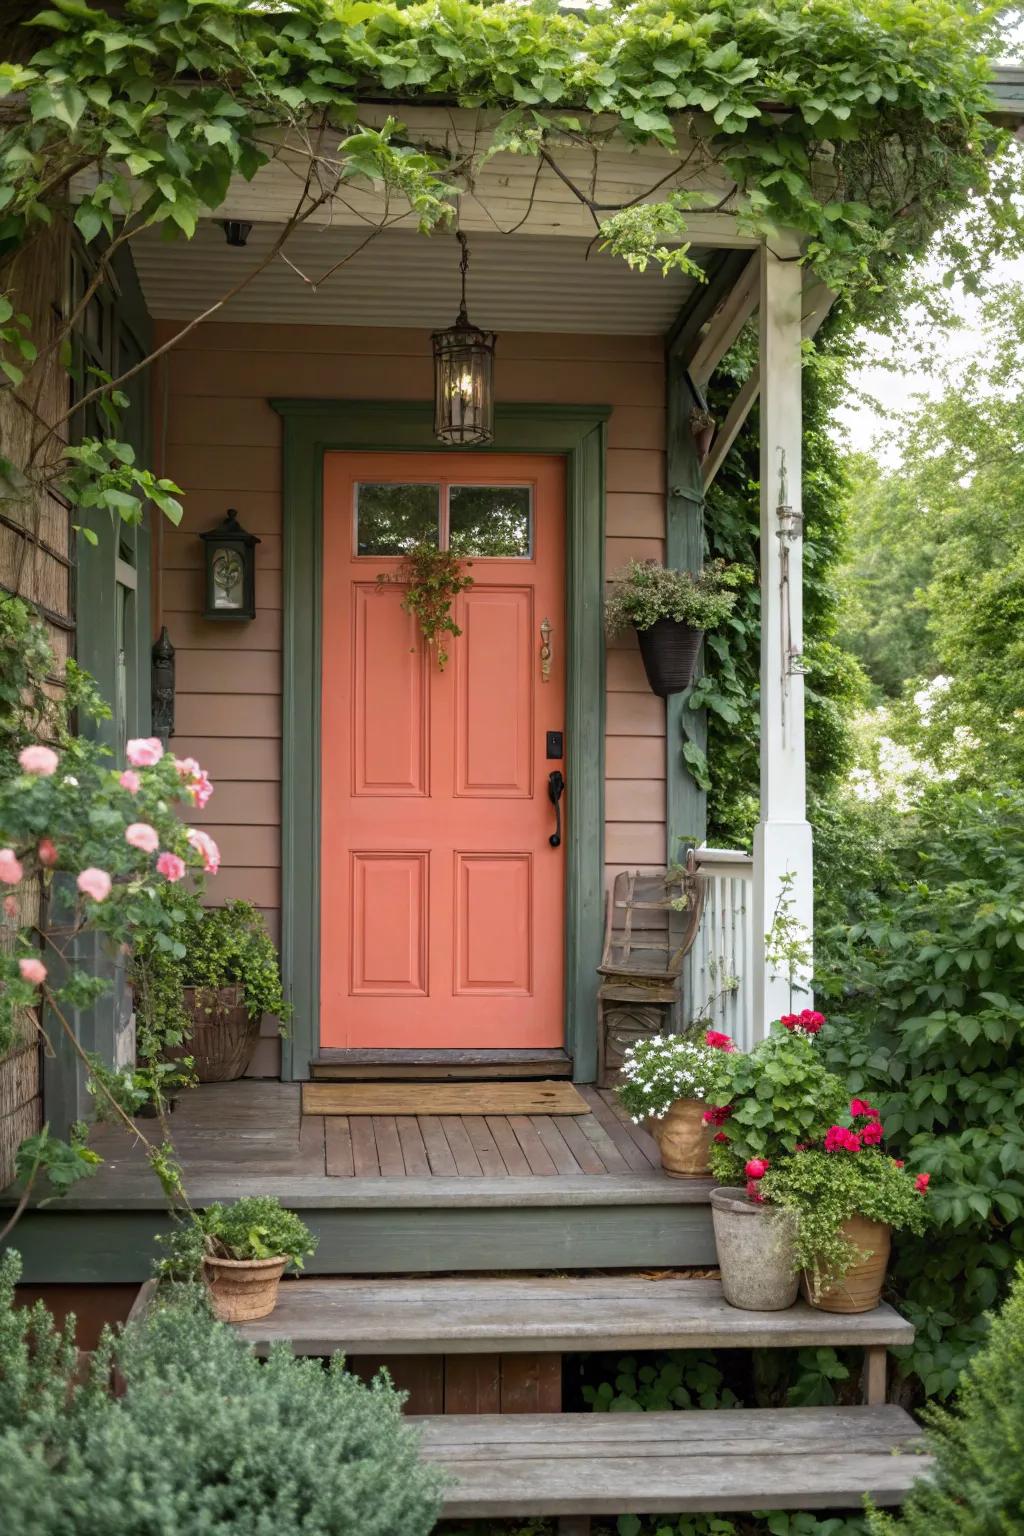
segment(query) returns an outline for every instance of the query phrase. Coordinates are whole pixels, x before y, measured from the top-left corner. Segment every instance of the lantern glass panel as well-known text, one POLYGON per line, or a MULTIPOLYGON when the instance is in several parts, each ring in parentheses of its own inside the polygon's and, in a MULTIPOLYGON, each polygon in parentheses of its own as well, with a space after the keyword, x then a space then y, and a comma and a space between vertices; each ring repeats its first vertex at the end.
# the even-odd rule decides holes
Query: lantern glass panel
POLYGON ((245 604, 244 562, 242 552, 236 547, 222 546, 214 550, 211 567, 214 609, 230 611, 240 611, 245 604))
POLYGON ((493 439, 493 356, 494 336, 457 326, 448 332, 438 333, 434 336, 435 359, 435 435, 440 441, 455 445, 483 444, 493 439))

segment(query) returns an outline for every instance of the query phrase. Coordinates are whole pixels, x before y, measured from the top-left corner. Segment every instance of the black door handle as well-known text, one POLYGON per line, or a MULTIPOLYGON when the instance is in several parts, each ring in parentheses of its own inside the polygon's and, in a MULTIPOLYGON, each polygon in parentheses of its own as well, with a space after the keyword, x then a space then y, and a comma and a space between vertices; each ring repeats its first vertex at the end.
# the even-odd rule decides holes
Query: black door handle
POLYGON ((550 847, 557 848, 561 843, 561 815, 560 800, 566 786, 565 778, 560 770, 553 770, 548 777, 548 794, 555 810, 555 831, 549 838, 550 847))

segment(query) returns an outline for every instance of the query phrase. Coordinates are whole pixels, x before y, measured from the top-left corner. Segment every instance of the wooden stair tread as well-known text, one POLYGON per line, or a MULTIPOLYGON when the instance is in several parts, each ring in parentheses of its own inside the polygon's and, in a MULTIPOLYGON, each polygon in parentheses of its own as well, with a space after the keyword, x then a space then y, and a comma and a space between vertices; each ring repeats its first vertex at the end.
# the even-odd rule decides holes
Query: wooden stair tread
POLYGON ((312 1079, 319 1081, 368 1081, 426 1080, 430 1081, 548 1079, 571 1077, 573 1060, 561 1049, 508 1050, 488 1049, 437 1050, 424 1048, 383 1050, 368 1048, 322 1050, 310 1065, 312 1079))
POLYGON ((667 1349, 689 1347, 722 1348, 909 1345, 915 1335, 912 1325, 886 1304, 863 1314, 830 1314, 800 1302, 784 1312, 750 1313, 727 1305, 718 1280, 595 1276, 559 1278, 354 1279, 308 1278, 283 1283, 275 1311, 266 1319, 238 1325, 238 1332, 262 1352, 274 1341, 288 1340, 297 1354, 328 1355, 338 1350, 360 1354, 413 1354, 667 1349))
POLYGON ((421 1453, 457 1479, 445 1494, 444 1513, 450 1518, 686 1511, 724 1512, 771 1508, 815 1509, 859 1506, 866 1492, 880 1505, 900 1503, 915 1479, 929 1470, 930 1459, 917 1454, 924 1440, 912 1417, 894 1404, 871 1407, 701 1410, 634 1414, 445 1415, 411 1419, 421 1432, 421 1453))
POLYGON ((340 1081, 305 1081, 300 1088, 303 1115, 385 1116, 400 1115, 444 1116, 529 1115, 590 1115, 591 1108, 572 1083, 564 1080, 526 1080, 511 1082, 345 1082, 340 1081))

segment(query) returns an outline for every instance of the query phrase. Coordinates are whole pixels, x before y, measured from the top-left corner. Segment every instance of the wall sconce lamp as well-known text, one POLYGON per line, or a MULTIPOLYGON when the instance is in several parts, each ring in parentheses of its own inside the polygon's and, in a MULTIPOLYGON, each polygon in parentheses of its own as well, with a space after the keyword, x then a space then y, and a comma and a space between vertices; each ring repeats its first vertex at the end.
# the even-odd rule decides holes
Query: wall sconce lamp
POLYGON ((229 509, 225 518, 217 527, 200 535, 204 544, 206 579, 204 617, 210 620, 252 620, 255 616, 255 547, 261 540, 240 527, 235 509, 229 509))
POLYGON ((468 244, 463 231, 457 231, 457 238, 460 243, 461 304, 457 319, 450 328, 432 334, 434 365, 434 434, 441 443, 458 446, 488 444, 493 438, 493 369, 496 334, 482 332, 469 321, 466 306, 466 276, 468 265, 468 244))

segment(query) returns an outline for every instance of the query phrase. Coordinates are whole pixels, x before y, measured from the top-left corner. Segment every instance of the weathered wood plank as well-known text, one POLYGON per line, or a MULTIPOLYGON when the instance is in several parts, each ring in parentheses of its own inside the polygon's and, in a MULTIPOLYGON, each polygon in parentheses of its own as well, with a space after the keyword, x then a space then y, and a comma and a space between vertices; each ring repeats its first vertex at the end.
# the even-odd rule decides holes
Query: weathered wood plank
POLYGON ((461 1119, 454 1115, 439 1117, 442 1130, 455 1161, 458 1174, 464 1178, 474 1178, 482 1176, 483 1172, 475 1151, 461 1119))
POLYGON ((451 1518, 693 1511, 728 1512, 764 1508, 860 1507, 866 1492, 879 1504, 899 1504, 916 1477, 929 1471, 930 1459, 913 1453, 923 1446, 921 1432, 907 1413, 893 1406, 853 1408, 692 1411, 685 1414, 444 1416, 418 1420, 423 1457, 448 1469, 456 1480, 446 1493, 444 1513, 451 1518))
POLYGON ((584 1276, 567 1278, 374 1280, 304 1278, 283 1288, 276 1310, 266 1319, 239 1325, 238 1332, 263 1353, 276 1340, 288 1340, 296 1353, 325 1356, 339 1349, 347 1353, 567 1353, 572 1351, 659 1350, 686 1348, 864 1347, 868 1350, 912 1342, 914 1328, 888 1305, 863 1314, 827 1314, 801 1301, 783 1312, 751 1313, 727 1305, 718 1280, 696 1279, 652 1280, 636 1276, 584 1276))
POLYGON ((431 1173, 436 1176, 455 1177, 458 1173, 457 1166, 440 1123, 435 1117, 418 1117, 417 1123, 424 1141, 431 1173))
MULTIPOLYGON (((615 1144, 628 1167, 635 1172, 651 1172, 653 1166, 651 1158, 634 1140, 626 1128, 610 1108, 595 1088, 587 1087, 580 1091, 591 1106, 593 1118, 615 1144)), ((659 1157, 657 1166, 661 1167, 659 1157)))
POLYGON ((548 1151, 544 1146, 529 1117, 518 1115, 508 1115, 508 1123, 526 1156, 532 1176, 546 1177, 555 1175, 558 1171, 548 1151))
POLYGON ((325 1156, 326 1174, 330 1176, 354 1177, 354 1166, 351 1130, 349 1120, 345 1117, 325 1117, 325 1156))
POLYGON ((429 1159, 416 1117, 397 1117, 396 1122, 404 1163, 406 1176, 429 1176, 431 1172, 429 1159))
POLYGON ((445 1358, 444 1386, 445 1392, 445 1413, 453 1415, 498 1415, 500 1411, 500 1357, 496 1354, 474 1354, 463 1356, 454 1355, 445 1358))
POLYGON ((545 1082, 427 1083, 405 1082, 383 1083, 310 1081, 302 1084, 302 1105, 305 1114, 393 1115, 584 1114, 589 1113, 589 1107, 571 1082, 545 1082))
POLYGON ((627 1173, 630 1166, 622 1152, 600 1122, 595 1114, 574 1122, 593 1144, 597 1151, 607 1172, 612 1173, 627 1173))
POLYGON ((583 1171, 567 1144, 560 1134, 552 1118, 546 1116, 532 1115, 530 1121, 539 1139, 551 1158, 559 1175, 580 1176, 583 1171))
POLYGON ((325 1117, 317 1116, 303 1116, 299 1128, 299 1146, 300 1160, 309 1166, 310 1171, 319 1174, 326 1173, 326 1152, 325 1117))
POLYGON ((374 1115, 372 1119, 375 1140, 381 1175, 391 1177, 405 1177, 406 1171, 402 1147, 394 1117, 389 1115, 374 1115))
POLYGON ((545 1413, 560 1413, 562 1409, 562 1358, 560 1354, 503 1354, 500 1358, 500 1399, 499 1410, 502 1414, 545 1413))
POLYGON ((491 1177, 507 1177, 509 1172, 505 1164, 500 1151, 489 1129, 486 1119, 469 1116, 462 1118, 463 1127, 477 1156, 483 1175, 491 1177))
POLYGON ((348 1121, 352 1140, 354 1171, 355 1177, 360 1178, 379 1176, 380 1170, 372 1119, 364 1117, 355 1117, 348 1121))
POLYGON ((509 1176, 528 1177, 531 1172, 529 1163, 506 1117, 486 1117, 485 1122, 500 1152, 509 1176))
POLYGON ((583 1126, 594 1117, 589 1115, 577 1118, 557 1116, 552 1118, 551 1123, 571 1152, 581 1171, 586 1174, 605 1175, 608 1171, 594 1144, 585 1133, 583 1126))
POLYGON ((616 1117, 653 1167, 661 1167, 661 1161, 659 1148, 651 1135, 643 1126, 634 1124, 630 1116, 620 1103, 613 1089, 602 1090, 598 1090, 612 1114, 616 1117))

